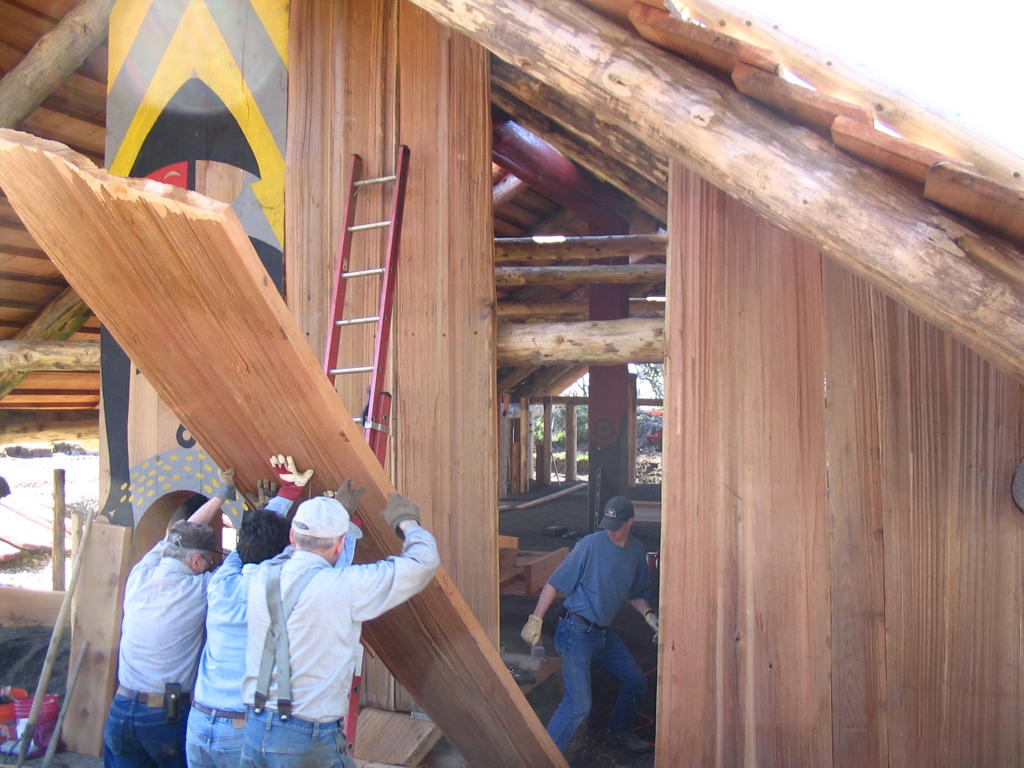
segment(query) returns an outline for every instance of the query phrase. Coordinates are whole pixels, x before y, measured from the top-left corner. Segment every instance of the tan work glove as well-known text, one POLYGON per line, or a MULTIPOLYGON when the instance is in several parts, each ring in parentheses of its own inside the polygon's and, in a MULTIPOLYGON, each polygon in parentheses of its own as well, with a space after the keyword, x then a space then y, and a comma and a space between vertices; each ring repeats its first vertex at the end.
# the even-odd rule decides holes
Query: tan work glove
POLYGON ((324 492, 323 496, 331 498, 334 498, 342 504, 350 514, 354 514, 360 500, 366 492, 365 486, 360 486, 357 488, 353 489, 354 481, 352 478, 347 478, 338 489, 336 492, 328 490, 324 492))
POLYGON ((264 510, 272 498, 277 495, 278 484, 266 479, 261 479, 257 481, 257 494, 245 494, 252 509, 257 510, 264 510))
POLYGON ((532 613, 521 631, 521 637, 531 648, 540 645, 541 634, 542 630, 542 618, 532 613))
POLYGON ((421 520, 421 509, 396 491, 389 495, 388 503, 385 508, 381 511, 381 515, 390 527, 400 536, 405 537, 398 526, 402 521, 411 520, 418 524, 421 520))
POLYGON ((298 472, 293 457, 278 454, 270 457, 270 464, 277 473, 281 481, 281 486, 277 495, 295 502, 302 494, 302 490, 314 473, 313 468, 302 472, 298 472))
POLYGON ((644 615, 644 618, 649 627, 654 631, 654 636, 653 641, 657 644, 660 628, 659 615, 652 610, 648 610, 644 615))
POLYGON ((233 500, 236 498, 235 481, 235 470, 231 468, 218 471, 219 487, 214 497, 226 500, 233 500))

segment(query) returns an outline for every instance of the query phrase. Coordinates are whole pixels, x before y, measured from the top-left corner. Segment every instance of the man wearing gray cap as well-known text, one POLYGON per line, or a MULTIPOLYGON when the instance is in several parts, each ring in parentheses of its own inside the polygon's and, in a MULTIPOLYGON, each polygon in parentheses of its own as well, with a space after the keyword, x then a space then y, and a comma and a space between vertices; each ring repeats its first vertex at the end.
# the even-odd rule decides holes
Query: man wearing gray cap
POLYGON ((405 540, 401 555, 373 563, 334 569, 348 537, 361 538, 360 530, 350 522, 350 511, 334 498, 318 497, 304 502, 294 514, 290 535, 296 551, 288 561, 262 563, 250 581, 246 670, 241 694, 248 710, 241 764, 242 768, 355 768, 355 763, 347 753, 342 720, 347 710, 362 622, 375 618, 420 592, 429 583, 440 564, 436 543, 430 533, 420 526, 420 509, 395 492, 381 513, 387 523, 405 540))
POLYGON ((651 747, 632 732, 640 701, 647 689, 647 678, 620 638, 609 626, 626 599, 642 615, 657 637, 660 621, 648 603, 651 587, 644 546, 630 535, 634 519, 633 505, 625 496, 616 496, 607 501, 599 531, 582 538, 548 580, 541 592, 536 608, 521 632, 523 639, 532 647, 540 644, 543 617, 559 591, 566 594, 555 635, 555 650, 561 655, 565 693, 546 730, 564 754, 577 729, 590 712, 592 700, 590 677, 591 664, 596 665, 618 680, 622 686, 608 725, 606 743, 638 753, 650 751, 651 747))
POLYGON ((219 549, 215 533, 209 525, 226 499, 234 498, 234 470, 220 472, 221 485, 215 497, 207 501, 186 520, 176 522, 165 537, 133 567, 126 584, 118 672, 119 685, 104 728, 104 768, 185 768, 185 732, 190 698, 195 679, 198 658, 203 645, 208 586, 219 549))

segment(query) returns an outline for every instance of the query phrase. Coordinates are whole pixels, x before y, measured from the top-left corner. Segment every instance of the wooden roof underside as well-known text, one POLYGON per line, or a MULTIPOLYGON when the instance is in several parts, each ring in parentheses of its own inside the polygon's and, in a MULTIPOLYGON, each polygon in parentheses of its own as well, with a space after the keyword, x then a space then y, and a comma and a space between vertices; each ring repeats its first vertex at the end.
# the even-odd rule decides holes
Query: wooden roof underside
MULTIPOLYGON (((981 175, 995 189, 1020 201, 1018 171, 1024 164, 1011 154, 977 140, 926 111, 913 108, 893 93, 864 86, 840 66, 823 67, 816 54, 774 34, 768 27, 704 0, 687 4, 728 50, 741 52, 728 75, 713 54, 676 44, 674 22, 633 9, 630 0, 581 0, 640 39, 640 34, 682 54, 687 63, 754 97, 790 121, 807 125, 806 116, 774 95, 770 56, 774 46, 788 55, 782 64, 803 67, 796 73, 818 87, 820 97, 837 96, 855 102, 851 120, 857 123, 857 109, 866 106, 925 153, 940 152, 981 175)), ((665 221, 668 162, 664 155, 631 132, 495 56, 492 63, 492 103, 518 124, 537 134, 603 183, 615 188, 633 206, 622 218, 639 222, 643 232, 665 221)), ((0 195, 0 339, 10 339, 65 289, 64 279, 22 225, 5 198, 0 195)), ((107 50, 101 46, 19 128, 66 144, 102 165, 104 148, 107 50)), ((536 189, 526 188, 495 210, 495 237, 549 234, 584 235, 589 231, 586 218, 536 189)), ((0 75, 11 71, 40 37, 76 5, 74 0, 0 0, 0 75)), ((90 409, 98 406, 99 375, 95 373, 33 373, 0 402, 0 409, 90 409)), ((565 369, 500 369, 499 381, 514 397, 553 393, 573 371, 565 369)), ((499 289, 499 300, 585 299, 586 287, 554 286, 546 288, 499 289)), ((1011 210, 1009 232, 1005 224, 976 219, 968 223, 990 245, 992 236, 1014 242, 1013 228, 1022 222, 1011 210)), ((72 339, 98 339, 98 321, 93 317, 72 339)), ((885 170, 903 188, 915 190, 921 185, 898 175, 899 167, 885 170)), ((997 241, 998 258, 1014 260, 1018 250, 997 241)), ((659 286, 646 286, 633 295, 665 295, 659 286)), ((1003 285, 1017 286, 1014 270, 1002 270, 1003 285)), ((430 2, 417 2, 450 24, 430 2)), ((986 355, 984 347, 963 339, 986 355)))

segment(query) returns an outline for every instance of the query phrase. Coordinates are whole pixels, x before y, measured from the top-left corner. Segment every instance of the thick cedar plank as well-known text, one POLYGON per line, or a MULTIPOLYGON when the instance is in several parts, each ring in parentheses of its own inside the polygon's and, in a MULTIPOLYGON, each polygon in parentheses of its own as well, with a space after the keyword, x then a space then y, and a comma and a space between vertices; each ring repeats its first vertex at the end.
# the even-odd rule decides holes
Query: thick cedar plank
POLYGON ((871 325, 876 344, 876 379, 881 405, 878 462, 883 467, 886 646, 889 766, 1017 766, 1024 751, 1024 734, 1020 727, 1024 682, 1020 618, 1024 611, 1021 576, 1024 565, 1024 522, 1008 491, 1014 469, 1024 450, 1024 393, 1020 384, 899 305, 873 291, 871 325))
POLYGON ((774 51, 756 46, 708 27, 675 18, 668 11, 656 8, 641 2, 635 2, 629 12, 629 18, 641 36, 652 43, 689 59, 694 60, 730 74, 738 63, 742 62, 773 73, 779 70, 779 59, 774 51))
POLYGON ((383 711, 365 707, 359 712, 354 756, 358 760, 368 760, 385 765, 406 766, 418 766, 441 737, 441 732, 432 722, 414 719, 408 714, 383 711))
POLYGON ((885 342, 876 337, 871 321, 871 306, 881 295, 828 258, 822 264, 827 400, 827 440, 832 611, 832 679, 834 756, 836 765, 863 768, 889 768, 886 676, 883 509, 882 489, 884 468, 878 461, 878 406, 880 390, 888 396, 888 388, 874 376, 876 348, 885 342))
POLYGON ((824 93, 790 82, 779 76, 741 62, 736 65, 730 76, 739 91, 777 110, 788 117, 817 130, 827 136, 835 118, 840 115, 873 128, 873 117, 868 109, 830 96, 824 93))
MULTIPOLYGON (((0 182, 30 230, 43 239, 54 260, 104 322, 135 363, 219 465, 236 467, 241 488, 251 491, 265 472, 266 456, 278 451, 295 456, 297 463, 318 469, 310 485, 313 493, 336 487, 348 475, 369 489, 361 504, 366 529, 359 558, 373 561, 398 550, 398 540, 378 515, 393 488, 325 376, 229 207, 189 193, 144 180, 118 179, 94 168, 80 156, 40 151, 40 145, 61 153, 60 146, 6 130, 0 134, 0 182)), ((563 766, 567 765, 510 678, 489 638, 482 630, 443 568, 424 592, 363 628, 367 641, 473 766, 563 766)))
POLYGON ((539 593, 549 578, 569 553, 569 547, 562 547, 535 560, 526 563, 524 578, 526 586, 526 594, 530 595, 539 593))
POLYGON ((812 249, 772 226, 735 200, 674 163, 670 188, 670 239, 665 400, 680 407, 665 409, 662 539, 660 680, 672 682, 659 686, 657 767, 746 765, 827 768, 832 765, 827 548, 825 514, 824 410, 819 257, 812 249))
POLYGON ((72 657, 76 658, 83 641, 89 641, 89 649, 68 707, 62 737, 71 751, 100 757, 103 753, 103 728, 116 685, 117 653, 121 629, 123 594, 128 572, 128 554, 131 538, 131 529, 94 522, 86 543, 79 585, 75 597, 72 618, 72 657))

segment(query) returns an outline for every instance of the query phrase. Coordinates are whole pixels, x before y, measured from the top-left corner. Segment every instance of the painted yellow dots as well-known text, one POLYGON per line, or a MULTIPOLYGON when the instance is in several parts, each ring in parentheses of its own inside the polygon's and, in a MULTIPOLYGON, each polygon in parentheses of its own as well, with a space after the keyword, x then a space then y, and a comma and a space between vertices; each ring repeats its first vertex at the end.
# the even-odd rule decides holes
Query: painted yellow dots
POLYGON ((179 456, 175 454, 176 455, 171 455, 170 460, 173 461, 177 461, 179 458, 179 456))
POLYGON ((128 496, 122 496, 120 500, 122 503, 127 501, 128 496))
POLYGON ((171 479, 173 480, 171 481, 179 481, 181 480, 181 476, 179 475, 172 475, 171 479))
POLYGON ((124 490, 128 488, 128 483, 122 483, 120 487, 121 490, 124 490))
POLYGON ((154 490, 150 490, 147 495, 147 497, 151 497, 153 496, 155 492, 154 490))
POLYGON ((203 467, 204 471, 208 472, 212 472, 213 471, 213 467, 209 464, 205 464, 203 467))
POLYGON ((186 465, 181 469, 186 472, 192 472, 192 468, 190 465, 186 465))
POLYGON ((167 483, 163 485, 162 486, 162 490, 168 490, 171 488, 171 484, 167 483))

